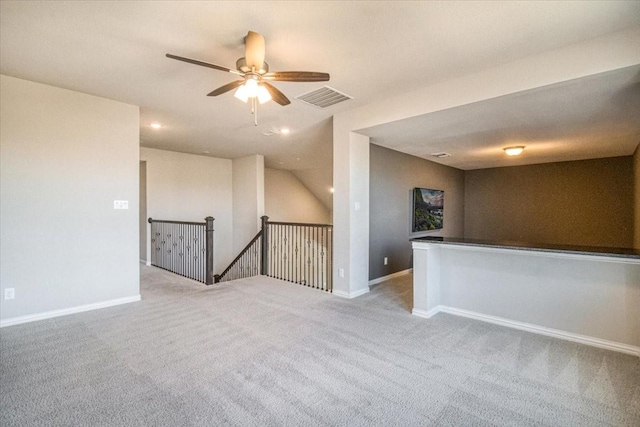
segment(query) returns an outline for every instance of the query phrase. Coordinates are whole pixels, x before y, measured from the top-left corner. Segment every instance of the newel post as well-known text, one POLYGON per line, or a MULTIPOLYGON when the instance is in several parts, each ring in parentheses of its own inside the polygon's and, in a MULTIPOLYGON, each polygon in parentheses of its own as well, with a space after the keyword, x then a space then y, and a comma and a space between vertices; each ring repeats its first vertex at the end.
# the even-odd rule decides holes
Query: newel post
POLYGON ((206 226, 205 231, 206 249, 206 285, 210 285, 214 283, 214 272, 213 274, 214 266, 214 218, 210 216, 205 218, 206 226))
POLYGON ((262 223, 261 255, 261 259, 260 274, 263 275, 268 275, 268 250, 269 246, 268 237, 268 216, 265 215, 261 217, 262 223))

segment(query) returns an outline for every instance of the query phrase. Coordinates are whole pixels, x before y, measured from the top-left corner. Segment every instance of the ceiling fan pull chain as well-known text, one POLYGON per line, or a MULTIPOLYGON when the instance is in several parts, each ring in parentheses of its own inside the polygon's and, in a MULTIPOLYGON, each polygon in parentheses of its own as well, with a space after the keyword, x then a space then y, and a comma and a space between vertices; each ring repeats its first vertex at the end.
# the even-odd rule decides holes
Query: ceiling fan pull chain
POLYGON ((257 115, 258 108, 257 97, 253 97, 255 98, 252 98, 252 111, 254 115, 254 125, 257 126, 258 126, 258 118, 257 120, 258 113, 257 115))

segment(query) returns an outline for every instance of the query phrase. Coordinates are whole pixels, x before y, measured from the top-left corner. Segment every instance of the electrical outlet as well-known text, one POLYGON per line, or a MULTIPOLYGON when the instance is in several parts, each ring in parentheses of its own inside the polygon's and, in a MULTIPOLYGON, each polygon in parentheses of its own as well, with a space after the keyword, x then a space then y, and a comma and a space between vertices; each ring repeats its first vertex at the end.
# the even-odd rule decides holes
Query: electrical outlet
POLYGON ((344 270, 343 268, 339 268, 338 273, 339 271, 339 277, 344 278, 344 270))
POLYGON ((15 288, 5 288, 4 297, 5 300, 10 300, 15 298, 15 288))
POLYGON ((388 257, 384 257, 384 265, 388 265, 388 257))

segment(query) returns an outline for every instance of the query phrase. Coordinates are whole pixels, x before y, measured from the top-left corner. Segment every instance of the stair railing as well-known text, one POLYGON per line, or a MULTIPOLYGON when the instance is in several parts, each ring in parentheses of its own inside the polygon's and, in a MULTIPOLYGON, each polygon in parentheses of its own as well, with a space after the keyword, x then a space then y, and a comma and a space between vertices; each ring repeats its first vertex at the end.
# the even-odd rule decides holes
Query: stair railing
POLYGON ((331 292, 332 291, 333 229, 331 224, 317 224, 282 222, 269 222, 267 216, 262 216, 262 229, 258 233, 222 274, 215 276, 215 282, 219 282, 253 276, 260 274, 331 292))
POLYGON ((193 222, 147 219, 151 226, 151 264, 155 266, 209 285, 214 283, 213 265, 214 261, 214 227, 214 218, 210 216, 205 218, 205 222, 193 222))
POLYGON ((221 274, 214 276, 215 283, 229 281, 259 275, 261 274, 262 242, 263 231, 261 229, 257 234, 240 253, 221 274))

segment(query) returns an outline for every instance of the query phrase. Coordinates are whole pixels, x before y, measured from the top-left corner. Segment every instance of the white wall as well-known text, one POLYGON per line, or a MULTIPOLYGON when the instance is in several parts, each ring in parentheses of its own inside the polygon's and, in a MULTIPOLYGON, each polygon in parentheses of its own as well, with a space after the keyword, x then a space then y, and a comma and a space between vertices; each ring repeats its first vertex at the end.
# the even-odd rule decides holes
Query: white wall
POLYGON ((291 172, 284 170, 265 168, 265 214, 268 215, 271 221, 291 222, 314 223, 327 224, 331 223, 330 211, 301 183, 291 172))
POLYGON ((533 250, 522 250, 413 242, 416 264, 414 268, 414 314, 429 317, 439 311, 451 312, 537 332, 637 354, 640 349, 640 317, 637 310, 640 305, 640 260, 630 258, 598 256, 591 254, 557 253, 533 250))
MULTIPOLYGON (((333 160, 330 158, 330 164, 326 166, 322 164, 315 168, 290 170, 295 178, 303 184, 323 205, 327 211, 332 212, 333 206, 333 194, 330 189, 333 188, 333 160)), ((328 150, 333 151, 332 145, 328 150)))
POLYGON ((351 122, 334 119, 334 156, 333 161, 334 201, 333 222, 334 228, 333 239, 334 245, 333 270, 333 293, 338 296, 350 298, 356 297, 369 291, 368 283, 369 265, 369 169, 370 165, 369 148, 369 138, 353 132, 347 132, 351 122))
POLYGON ((264 213, 264 157, 261 155, 253 155, 233 160, 233 251, 236 256, 251 240, 257 233, 260 228, 260 218, 264 213))
POLYGON ((141 262, 145 263, 150 260, 147 250, 147 239, 148 241, 147 232, 147 211, 146 182, 146 162, 142 161, 140 163, 139 182, 139 253, 141 262))
POLYGON ((140 148, 140 159, 146 161, 147 185, 147 213, 149 217, 161 220, 173 220, 203 222, 205 217, 214 216, 214 271, 219 274, 232 259, 232 230, 233 226, 232 195, 232 164, 231 160, 145 148, 140 148))
POLYGON ((138 192, 139 154, 139 107, 76 92, 0 75, 0 283, 1 288, 15 288, 15 300, 0 299, 0 317, 5 325, 25 317, 92 304, 139 299, 138 192), (113 210, 114 200, 128 200, 129 210, 113 210))

